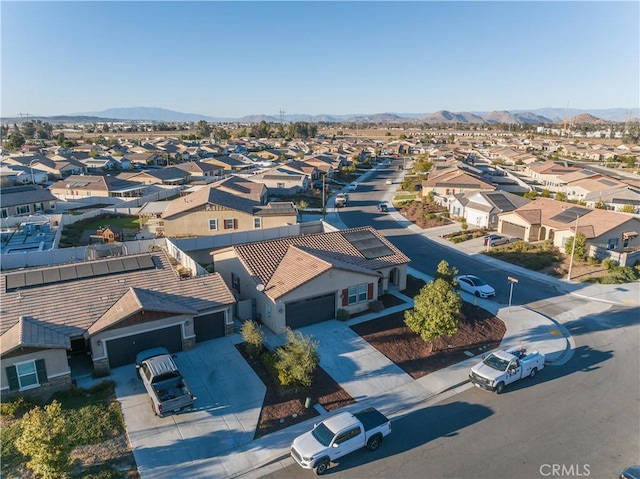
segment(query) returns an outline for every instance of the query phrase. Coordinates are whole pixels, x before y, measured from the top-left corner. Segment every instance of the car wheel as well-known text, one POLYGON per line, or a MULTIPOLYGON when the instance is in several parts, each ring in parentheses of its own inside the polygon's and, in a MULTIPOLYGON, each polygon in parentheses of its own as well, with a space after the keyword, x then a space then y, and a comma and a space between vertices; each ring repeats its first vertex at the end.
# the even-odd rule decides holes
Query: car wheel
POLYGON ((374 451, 378 449, 381 443, 381 438, 379 435, 375 435, 368 440, 367 446, 370 451, 374 451))
POLYGON ((532 378, 537 374, 537 368, 533 368, 531 371, 529 376, 532 378))
POLYGON ((480 297, 480 293, 479 291, 475 291, 475 293, 474 293, 476 297, 480 297))
POLYGON ((323 475, 327 470, 329 466, 329 462, 327 459, 323 459, 314 469, 314 473, 319 476, 319 475, 323 475))
POLYGON ((505 385, 504 382, 500 381, 496 387, 496 392, 497 394, 501 394, 504 390, 505 385))

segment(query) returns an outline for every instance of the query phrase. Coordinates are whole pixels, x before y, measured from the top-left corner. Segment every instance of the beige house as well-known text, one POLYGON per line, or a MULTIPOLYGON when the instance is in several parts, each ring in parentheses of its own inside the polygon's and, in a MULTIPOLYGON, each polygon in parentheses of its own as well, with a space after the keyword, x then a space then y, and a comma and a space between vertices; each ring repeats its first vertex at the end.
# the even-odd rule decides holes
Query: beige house
POLYGON ((588 246, 608 251, 619 252, 634 250, 639 248, 638 234, 640 230, 640 218, 629 214, 590 208, 562 202, 546 198, 540 198, 513 211, 499 215, 498 231, 509 236, 522 238, 526 241, 533 241, 552 240, 554 245, 563 250, 567 239, 574 236, 577 231, 585 235, 588 246))
POLYGON ((7 272, 0 276, 3 312, 0 318, 0 357, 1 361, 0 390, 2 397, 21 394, 43 399, 56 391, 69 386, 76 367, 92 367, 98 373, 133 363, 139 351, 161 345, 173 352, 191 349, 199 342, 233 333, 233 307, 235 299, 218 273, 192 278, 179 278, 166 253, 160 252, 108 258, 100 260, 7 272))
POLYGON ((456 167, 452 167, 444 170, 436 170, 431 172, 426 180, 422 180, 422 195, 426 197, 431 192, 440 197, 447 197, 459 194, 466 194, 479 191, 492 191, 496 189, 493 185, 484 181, 480 177, 456 167))
POLYGON ((55 212, 57 204, 57 198, 47 189, 34 185, 23 185, 25 186, 7 187, 0 188, 0 218, 7 218, 11 216, 17 216, 49 212, 55 212))
POLYGON ((205 186, 194 192, 173 200, 162 215, 166 237, 201 236, 208 236, 233 232, 272 228, 297 223, 297 210, 292 202, 273 202, 266 205, 266 188, 262 185, 242 178, 234 177, 228 180, 205 186))
POLYGON ((352 313, 367 311, 370 303, 393 287, 401 290, 406 288, 406 270, 410 259, 370 226, 339 231, 296 236, 239 245, 212 252, 214 266, 227 283, 240 303, 255 304, 255 316, 278 335, 287 327, 296 328, 335 318, 339 309, 352 313))
POLYGON ((59 199, 64 200, 72 200, 81 198, 98 197, 130 198, 143 196, 147 186, 141 184, 136 182, 126 180, 113 176, 83 175, 73 175, 63 180, 60 180, 50 187, 51 193, 59 199))

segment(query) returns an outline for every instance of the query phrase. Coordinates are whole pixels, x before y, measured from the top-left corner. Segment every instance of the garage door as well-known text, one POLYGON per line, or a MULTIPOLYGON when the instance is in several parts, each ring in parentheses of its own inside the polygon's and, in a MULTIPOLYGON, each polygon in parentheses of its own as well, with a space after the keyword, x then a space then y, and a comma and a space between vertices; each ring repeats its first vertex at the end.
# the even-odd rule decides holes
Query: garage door
POLYGON ((335 318, 335 293, 332 293, 324 295, 297 301, 286 304, 286 324, 293 329, 298 328, 323 321, 335 318))
POLYGON ((182 339, 181 326, 178 325, 137 334, 107 341, 107 352, 109 359, 109 366, 113 368, 135 363, 135 358, 138 352, 155 347, 166 347, 171 353, 182 351, 182 339))
POLYGON ((501 233, 508 236, 525 239, 524 236, 526 230, 524 226, 514 224, 502 221, 501 233))
POLYGON ((194 327, 196 338, 196 342, 200 342, 224 336, 225 334, 225 316, 224 311, 200 316, 194 318, 194 327))

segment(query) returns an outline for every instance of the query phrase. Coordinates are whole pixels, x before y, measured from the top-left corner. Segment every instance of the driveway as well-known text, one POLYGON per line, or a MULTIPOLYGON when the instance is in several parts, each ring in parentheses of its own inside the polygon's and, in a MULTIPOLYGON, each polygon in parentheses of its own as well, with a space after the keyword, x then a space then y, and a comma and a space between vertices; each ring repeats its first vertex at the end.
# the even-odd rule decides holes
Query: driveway
POLYGON ((116 384, 116 394, 121 403, 128 435, 141 477, 146 478, 162 475, 170 477, 172 469, 231 451, 246 443, 252 442, 266 390, 264 385, 236 349, 230 336, 197 344, 193 350, 177 353, 175 360, 196 398, 194 410, 183 414, 160 418, 154 415, 150 400, 142 383, 136 376, 133 364, 114 369, 111 374, 116 384))

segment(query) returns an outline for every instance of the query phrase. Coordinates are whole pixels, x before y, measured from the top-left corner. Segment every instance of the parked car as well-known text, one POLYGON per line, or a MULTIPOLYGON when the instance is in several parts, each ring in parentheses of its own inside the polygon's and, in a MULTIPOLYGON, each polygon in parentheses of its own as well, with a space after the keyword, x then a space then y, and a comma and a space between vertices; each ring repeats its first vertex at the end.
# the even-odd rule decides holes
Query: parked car
POLYGON ((358 186, 358 182, 354 182, 350 184, 349 183, 348 189, 352 191, 354 191, 356 190, 358 186))
POLYGON ((619 479, 640 479, 640 465, 633 465, 635 466, 630 466, 625 468, 621 473, 619 477, 619 479))
POLYGON ((509 238, 503 236, 497 235, 488 235, 483 238, 483 243, 484 245, 495 246, 502 245, 506 244, 510 242, 509 238))
POLYGON ((459 286, 462 290, 475 295, 477 297, 486 298, 495 296, 495 289, 480 278, 474 275, 461 275, 456 277, 459 286))
POLYGON ((388 212, 388 205, 386 202, 382 202, 377 205, 377 211, 380 212, 388 212))

